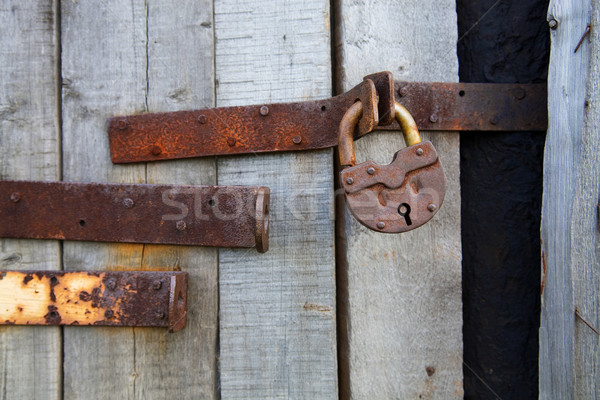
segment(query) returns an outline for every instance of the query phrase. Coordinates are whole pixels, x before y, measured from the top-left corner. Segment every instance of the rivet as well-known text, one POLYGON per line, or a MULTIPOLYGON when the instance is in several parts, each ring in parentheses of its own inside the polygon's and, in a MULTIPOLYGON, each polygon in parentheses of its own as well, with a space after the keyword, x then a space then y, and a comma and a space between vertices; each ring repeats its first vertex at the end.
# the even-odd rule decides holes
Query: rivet
POLYGON ((294 144, 299 145, 302 141, 302 137, 299 135, 297 135, 293 137, 292 140, 294 144))
POLYGON ((526 91, 522 88, 518 88, 516 89, 515 90, 514 95, 516 99, 521 100, 525 98, 526 96, 526 91))
POLYGON ((498 115, 497 117, 496 115, 494 116, 490 119, 490 123, 493 125, 497 125, 499 121, 498 115))
POLYGON ((430 212, 434 212, 437 208, 437 205, 432 203, 433 204, 429 204, 427 208, 430 212))
POLYGON ((350 185, 354 183, 354 179, 352 177, 348 177, 346 180, 346 182, 349 186, 350 185))
POLYGON ((207 118, 204 114, 200 114, 197 119, 200 124, 206 124, 207 122, 207 118))
POLYGON ((156 315, 156 317, 160 319, 164 319, 166 315, 165 314, 165 313, 161 311, 162 312, 157 312, 156 315))
POLYGON ((110 290, 114 290, 116 287, 116 279, 114 278, 109 278, 106 283, 106 287, 110 290))
POLYGON ((548 21, 549 27, 550 29, 555 30, 557 29, 558 25, 558 21, 555 19, 553 18, 548 21))
POLYGON ((381 221, 377 223, 377 228, 380 229, 384 229, 386 225, 385 222, 381 221))
POLYGON ((370 166, 367 170, 367 172, 369 175, 373 175, 375 172, 375 168, 371 167, 370 166))
POLYGON ((113 311, 109 309, 110 310, 106 310, 104 314, 107 319, 109 319, 113 317, 114 313, 113 311))
POLYGON ((155 290, 160 290, 162 286, 162 282, 159 280, 154 280, 152 284, 152 288, 155 290))
POLYGON ((235 145, 237 141, 235 137, 229 137, 227 140, 227 144, 231 147, 235 146, 235 145))
POLYGON ((438 118, 436 114, 431 114, 429 118, 430 122, 435 123, 438 121, 438 118))
POLYGON ((422 156, 424 154, 424 150, 422 148, 418 148, 416 151, 416 155, 418 156, 422 156))
POLYGON ((398 91, 398 92, 401 97, 405 97, 408 93, 408 90, 406 86, 401 87, 398 91))
POLYGON ((180 231, 184 231, 185 230, 187 226, 185 222, 186 221, 180 220, 176 222, 176 229, 180 231))
POLYGON ((267 116, 269 113, 269 108, 266 106, 261 106, 260 109, 260 114, 263 116, 267 116))
POLYGON ((122 130, 126 129, 128 125, 126 121, 124 120, 119 120, 118 123, 118 127, 121 131, 122 130))
POLYGON ((162 151, 161 147, 157 146, 153 146, 151 151, 153 155, 157 156, 161 154, 162 152, 162 151))
POLYGON ((435 368, 430 366, 428 366, 427 368, 426 366, 426 371, 427 375, 431 377, 435 372, 435 368))
POLYGON ((21 194, 17 192, 13 192, 10 196, 10 200, 15 203, 19 202, 21 199, 21 194))
POLYGON ((134 204, 134 201, 130 198, 125 198, 123 201, 123 206, 128 209, 132 208, 134 204))

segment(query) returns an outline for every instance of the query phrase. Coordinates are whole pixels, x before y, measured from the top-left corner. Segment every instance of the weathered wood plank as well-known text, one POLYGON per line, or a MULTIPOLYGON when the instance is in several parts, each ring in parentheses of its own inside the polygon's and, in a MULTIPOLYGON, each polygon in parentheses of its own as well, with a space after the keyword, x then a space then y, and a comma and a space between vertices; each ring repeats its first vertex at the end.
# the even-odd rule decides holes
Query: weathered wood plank
MULTIPOLYGON (((337 398, 337 376, 335 330, 335 289, 334 270, 332 152, 327 150, 307 153, 277 154, 222 158, 218 160, 218 184, 249 184, 258 182, 271 188, 271 214, 270 249, 266 254, 234 250, 221 250, 219 259, 220 273, 220 349, 221 393, 223 399, 337 398)), ((215 0, 217 107, 268 102, 297 101, 329 97, 331 90, 331 73, 329 19, 329 2, 321 0, 294 2, 238 0, 215 0)))
MULTIPOLYGON (((338 269, 339 294, 348 291, 340 312, 340 393, 342 398, 366 399, 371 398, 462 398, 462 336, 459 158, 459 139, 456 133, 424 133, 423 138, 433 141, 443 163, 448 183, 444 204, 432 221, 417 230, 397 235, 386 235, 367 230, 345 211, 343 220, 338 222, 338 234, 346 238, 346 251, 337 256, 348 261, 338 269)), ((456 81, 458 76, 456 49, 457 34, 455 4, 451 1, 397 2, 392 6, 387 2, 377 0, 361 1, 340 0, 337 5, 336 24, 337 87, 339 92, 347 90, 362 79, 363 75, 382 70, 390 70, 398 80, 415 81, 456 81)), ((357 159, 389 164, 393 151, 405 146, 402 136, 397 133, 378 132, 357 142, 357 159)))
MULTIPOLYGON (((63 132, 63 177, 65 181, 140 183, 145 182, 145 169, 143 165, 131 165, 124 168, 111 166, 105 129, 106 118, 117 113, 145 112, 147 91, 146 78, 146 6, 140 2, 126 3, 111 1, 98 8, 94 3, 63 1, 61 9, 62 74, 63 80, 62 104, 63 132)), ((66 398, 134 398, 137 374, 134 353, 135 343, 134 328, 64 327, 64 394, 66 398)), ((118 268, 134 269, 141 265, 143 245, 118 245, 101 243, 65 242, 63 248, 63 261, 65 270, 105 270, 118 268)))
MULTIPOLYGON (((92 4, 65 2, 63 12, 63 70, 66 86, 63 94, 65 130, 65 180, 73 180, 191 184, 215 184, 214 160, 194 160, 149 165, 111 166, 105 125, 106 117, 139 112, 209 107, 214 105, 212 10, 210 1, 187 2, 174 9, 168 1, 122 3, 111 1, 100 10, 92 4)), ((176 246, 106 245, 65 243, 65 266, 70 269, 91 265, 91 269, 109 269, 113 268, 148 269, 180 268, 189 272, 188 305, 188 326, 182 331, 171 336, 162 330, 141 328, 110 330, 102 328, 85 332, 69 331, 65 338, 65 393, 68 397, 115 398, 214 398, 216 393, 217 293, 216 249, 176 246), (82 358, 82 350, 90 348, 95 350, 82 358)))
MULTIPOLYGON (((19 179, 56 180, 60 178, 60 130, 58 117, 57 2, 5 1, 0 6, 0 132, 0 179, 19 179)), ((35 398, 58 399, 61 395, 61 328, 2 326, 0 330, 0 399, 31 399, 35 398)), ((58 241, 0 240, 0 269, 60 269, 60 249, 58 241)))
POLYGON ((580 319, 575 317, 575 308, 592 325, 598 327, 599 319, 598 230, 598 199, 600 191, 600 171, 598 164, 600 125, 598 121, 600 92, 599 88, 600 76, 598 33, 592 29, 590 36, 574 54, 575 48, 588 24, 596 27, 600 22, 600 5, 594 2, 562 1, 551 1, 548 18, 558 20, 558 28, 551 32, 551 54, 548 79, 549 127, 546 143, 544 165, 544 186, 541 233, 542 239, 543 283, 540 337, 540 399, 598 398, 600 394, 599 337, 580 319))
MULTIPOLYGON (((172 335, 160 330, 136 329, 136 370, 139 376, 136 380, 136 397, 146 399, 217 399, 216 381, 217 377, 216 362, 218 326, 218 279, 217 250, 212 248, 176 246, 145 246, 142 264, 143 268, 158 266, 167 267, 179 267, 189 273, 188 288, 188 323, 186 328, 177 335, 172 335)), ((213 12, 212 0, 188 0, 180 2, 174 8, 172 2, 163 0, 150 2, 148 12, 148 108, 149 112, 194 109, 214 106, 213 12)), ((152 163, 147 164, 147 183, 202 184, 216 184, 215 159, 208 158, 181 161, 152 163)))

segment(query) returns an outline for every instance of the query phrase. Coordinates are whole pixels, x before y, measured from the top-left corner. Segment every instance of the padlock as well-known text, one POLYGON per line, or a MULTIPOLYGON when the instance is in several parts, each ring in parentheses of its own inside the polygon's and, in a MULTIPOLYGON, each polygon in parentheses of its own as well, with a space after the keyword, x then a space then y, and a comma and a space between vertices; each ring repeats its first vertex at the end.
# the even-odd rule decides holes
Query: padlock
POLYGON ((362 115, 362 105, 358 100, 345 114, 339 126, 339 154, 341 166, 340 181, 344 191, 347 205, 353 215, 360 223, 373 230, 386 233, 401 233, 417 228, 428 222, 436 214, 443 202, 446 189, 446 182, 443 168, 433 144, 428 141, 422 142, 415 121, 407 110, 399 104, 395 102, 395 117, 400 125, 407 146, 394 154, 392 162, 386 166, 369 161, 356 165, 353 135, 357 124, 362 115))

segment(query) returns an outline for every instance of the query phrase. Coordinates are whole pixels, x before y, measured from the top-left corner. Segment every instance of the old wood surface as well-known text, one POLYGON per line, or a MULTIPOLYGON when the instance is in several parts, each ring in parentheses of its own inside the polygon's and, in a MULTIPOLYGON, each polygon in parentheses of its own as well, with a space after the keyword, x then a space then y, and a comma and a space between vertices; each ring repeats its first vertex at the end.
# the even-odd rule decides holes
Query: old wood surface
POLYGON ((557 29, 551 32, 552 43, 548 82, 549 129, 546 141, 544 168, 544 188, 541 231, 543 271, 542 313, 540 335, 540 399, 579 399, 600 397, 600 336, 583 321, 585 320, 597 330, 600 324, 599 291, 600 284, 599 263, 598 204, 600 189, 600 125, 598 118, 600 111, 600 34, 593 28, 576 53, 575 49, 589 23, 593 27, 600 26, 600 7, 599 2, 551 1, 547 18, 558 20, 557 29))
MULTIPOLYGON (((337 397, 337 379, 335 329, 335 306, 332 151, 326 150, 317 152, 223 157, 218 160, 218 184, 259 184, 271 187, 271 215, 270 250, 265 254, 242 250, 221 250, 219 259, 220 303, 220 383, 222 399, 332 399, 337 397)), ((329 14, 329 1, 315 0, 296 2, 237 0, 215 0, 217 106, 223 106, 317 99, 331 96, 331 72, 329 14)))
MULTIPOLYGON (((459 139, 456 133, 440 133, 422 135, 435 145, 443 164, 448 182, 448 188, 443 206, 431 222, 414 231, 397 235, 387 235, 367 230, 345 211, 345 221, 338 221, 338 234, 346 238, 346 246, 338 239, 339 256, 347 259, 338 268, 339 293, 348 300, 340 299, 340 376, 341 398, 367 399, 416 398, 441 399, 462 398, 462 334, 459 157, 459 139)), ((414 2, 404 1, 392 3, 378 0, 358 1, 340 0, 336 13, 336 29, 337 82, 338 92, 348 90, 366 74, 389 69, 397 80, 414 81, 458 81, 458 72, 456 49, 457 34, 455 4, 451 0, 414 2)), ((404 146, 402 135, 391 132, 378 132, 357 142, 357 160, 362 161, 370 160, 383 164, 390 163, 394 151, 404 146)))
MULTIPOLYGON (((21 1, 4 1, 0 6, 0 113, 0 179, 37 180, 56 180, 60 178, 60 137, 57 106, 58 90, 58 63, 57 2, 21 1)), ((0 331, 0 399, 31 399, 35 398, 58 399, 61 394, 61 329, 56 327, 27 327, 1 326, 0 331)), ((61 268, 59 243, 55 241, 7 240, 0 240, 0 269, 48 269, 53 270, 61 268)))
MULTIPOLYGON (((210 1, 180 3, 176 8, 166 1, 124 3, 112 0, 100 7, 96 3, 63 1, 62 6, 63 141, 64 179, 68 181, 97 181, 139 183, 215 184, 214 160, 193 160, 150 165, 113 166, 109 159, 106 119, 110 116, 143 112, 206 107, 214 105, 213 70, 212 10, 210 1)), ((217 270, 215 249, 180 247, 78 243, 64 244, 64 264, 66 269, 181 269, 189 272, 188 305, 188 326, 177 334, 168 334, 165 330, 146 328, 65 328, 64 349, 65 398, 215 398, 215 362, 217 330, 217 270)))

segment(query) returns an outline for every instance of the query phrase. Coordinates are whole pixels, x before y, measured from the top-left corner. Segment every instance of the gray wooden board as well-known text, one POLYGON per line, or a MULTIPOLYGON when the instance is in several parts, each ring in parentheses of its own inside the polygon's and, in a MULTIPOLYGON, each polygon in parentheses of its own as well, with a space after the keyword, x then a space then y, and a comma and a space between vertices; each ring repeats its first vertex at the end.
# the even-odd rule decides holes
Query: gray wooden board
POLYGON ((600 26, 600 5, 596 2, 562 1, 551 1, 547 19, 555 18, 558 22, 557 30, 551 31, 551 53, 548 82, 549 127, 546 142, 544 165, 544 186, 541 234, 542 238, 543 282, 540 340, 540 399, 575 399, 600 397, 600 337, 574 314, 576 308, 584 319, 597 328, 600 323, 599 295, 600 276, 598 272, 599 259, 598 204, 600 189, 599 147, 600 139, 599 106, 600 92, 599 33, 594 28, 576 53, 574 51, 588 24, 600 26))
MULTIPOLYGON (((123 3, 111 0, 99 8, 95 3, 63 1, 62 9, 64 164, 64 178, 68 181, 95 181, 141 183, 214 184, 216 179, 213 159, 167 162, 148 165, 113 166, 110 162, 106 129, 106 117, 125 114, 208 107, 214 106, 212 3, 208 1, 179 3, 175 9, 169 1, 123 3)), ((66 242, 64 246, 65 269, 181 269, 189 272, 188 305, 188 326, 182 331, 171 335, 164 329, 140 328, 65 328, 64 382, 66 398, 216 398, 217 294, 217 253, 215 249, 179 246, 128 245, 66 242)))
MULTIPOLYGON (((33 180, 56 180, 60 178, 60 136, 58 120, 57 39, 57 6, 56 2, 23 1, 11 0, 0 3, 0 116, 0 179, 33 180)), ((1 326, 0 331, 0 399, 58 399, 61 395, 61 329, 56 327, 1 326)), ((46 269, 55 270, 61 267, 59 241, 0 240, 0 269, 46 269)))
MULTIPOLYGON (((333 192, 332 151, 327 150, 314 152, 223 157, 218 160, 218 184, 266 185, 271 188, 271 213, 270 250, 264 255, 251 250, 219 250, 220 324, 220 383, 222 399, 332 399, 337 397, 337 367, 336 363, 333 192)), ((309 0, 298 2, 239 0, 215 0, 215 61, 217 82, 217 106, 225 106, 328 98, 331 94, 331 71, 329 17, 329 1, 309 0)))
MULTIPOLYGON (((346 239, 347 270, 340 270, 348 295, 341 317, 344 321, 340 359, 341 398, 368 399, 414 398, 435 399, 462 398, 462 332, 459 155, 459 138, 457 133, 429 132, 423 138, 432 141, 438 151, 446 173, 448 188, 443 206, 431 222, 416 230, 398 235, 387 235, 367 230, 346 212, 344 224, 339 231, 346 239), (433 367, 435 372, 429 377, 426 367, 433 367)), ((390 70, 398 81, 457 81, 458 73, 456 50, 457 32, 455 5, 453 1, 426 0, 416 4, 410 1, 390 2, 379 0, 360 1, 340 0, 336 14, 337 91, 348 90, 366 75, 381 70, 390 70)), ((377 132, 357 141, 356 146, 358 162, 369 160, 382 164, 390 164, 394 150, 405 146, 401 134, 393 132, 377 132)))

